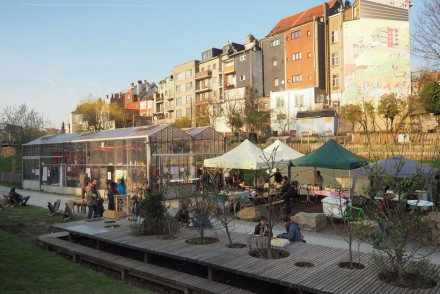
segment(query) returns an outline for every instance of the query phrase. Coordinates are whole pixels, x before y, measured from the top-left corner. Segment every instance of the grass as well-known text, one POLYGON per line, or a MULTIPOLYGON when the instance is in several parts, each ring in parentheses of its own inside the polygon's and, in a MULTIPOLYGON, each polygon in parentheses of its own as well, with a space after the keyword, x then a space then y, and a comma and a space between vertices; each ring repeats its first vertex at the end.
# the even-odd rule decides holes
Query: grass
MULTIPOLYGON (((38 206, 29 205, 25 207, 10 207, 5 210, 0 212, 0 227, 7 225, 25 226, 27 224, 52 224, 62 222, 62 216, 50 216, 46 214, 50 211, 49 210, 38 206)), ((78 220, 85 217, 79 216, 75 217, 78 220)))
MULTIPOLYGON (((128 285, 99 273, 71 262, 55 254, 45 251, 13 234, 0 230, 0 274, 0 293, 151 293, 144 289, 128 285)), ((32 224, 45 223, 49 224, 61 221, 61 216, 47 216, 47 209, 33 206, 10 208, 0 212, 0 226, 16 226, 17 230, 32 224)))

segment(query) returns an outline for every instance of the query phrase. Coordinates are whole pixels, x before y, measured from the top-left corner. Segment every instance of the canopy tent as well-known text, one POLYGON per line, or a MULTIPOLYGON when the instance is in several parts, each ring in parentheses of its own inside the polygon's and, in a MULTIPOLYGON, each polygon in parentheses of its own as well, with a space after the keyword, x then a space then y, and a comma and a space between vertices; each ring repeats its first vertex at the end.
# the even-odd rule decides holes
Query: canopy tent
POLYGON ((270 154, 276 149, 276 156, 280 156, 282 159, 287 160, 292 160, 305 155, 301 153, 292 148, 281 141, 281 140, 278 139, 275 141, 270 145, 264 149, 264 151, 270 154))
POLYGON ((391 176, 401 178, 408 178, 420 173, 425 175, 432 176, 440 173, 440 170, 427 165, 425 165, 418 161, 408 159, 400 155, 396 155, 387 159, 381 160, 374 163, 370 163, 368 166, 357 169, 354 172, 355 175, 367 175, 372 172, 380 172, 385 173, 391 176))
MULTIPOLYGON (((270 145, 263 150, 270 154, 275 151, 276 156, 280 156, 282 159, 290 161, 290 160, 298 158, 305 155, 286 145, 284 142, 280 141, 282 140, 277 139, 270 145)), ((288 177, 291 178, 291 164, 289 164, 288 169, 288 177)))
POLYGON ((398 178, 410 178, 416 175, 424 175, 427 181, 428 197, 431 199, 432 194, 431 187, 432 177, 440 174, 440 169, 425 165, 418 161, 408 159, 400 155, 396 155, 389 158, 372 163, 367 166, 356 169, 353 172, 354 177, 353 184, 357 190, 361 190, 364 187, 370 185, 370 180, 368 177, 371 173, 380 174, 384 176, 390 176, 398 178))
MULTIPOLYGON (((349 151, 331 139, 319 148, 305 156, 292 160, 291 163, 296 167, 314 167, 313 177, 315 177, 316 172, 316 168, 320 168, 323 176, 325 185, 344 186, 351 186, 350 189, 354 187, 351 176, 351 170, 358 168, 367 164, 368 160, 357 155, 349 151), (329 174, 325 178, 326 169, 329 174), (338 172, 335 170, 341 170, 345 172, 338 172)), ((313 180, 316 184, 316 179, 313 180)), ((295 171, 298 168, 294 168, 295 171)))
POLYGON ((363 166, 367 164, 368 160, 364 158, 360 157, 353 153, 349 151, 337 143, 332 139, 331 139, 319 148, 305 156, 292 160, 291 163, 295 166, 301 166, 316 167, 332 169, 352 170, 363 166))
POLYGON ((207 167, 222 168, 245 169, 255 170, 262 169, 266 169, 273 166, 274 167, 284 167, 289 164, 289 160, 286 160, 276 154, 274 155, 264 151, 255 145, 247 139, 239 145, 228 152, 218 157, 204 160, 204 166, 207 167))

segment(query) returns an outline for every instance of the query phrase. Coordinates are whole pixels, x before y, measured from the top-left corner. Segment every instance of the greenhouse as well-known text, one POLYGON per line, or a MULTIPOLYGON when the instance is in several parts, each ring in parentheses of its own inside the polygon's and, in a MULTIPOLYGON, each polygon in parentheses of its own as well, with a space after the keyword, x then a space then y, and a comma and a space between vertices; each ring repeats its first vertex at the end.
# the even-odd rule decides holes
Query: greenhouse
POLYGON ((165 184, 194 182, 197 178, 197 169, 203 166, 203 160, 226 152, 224 136, 209 127, 194 128, 182 130, 171 124, 167 124, 71 134, 64 134, 42 137, 23 145, 23 189, 41 190, 65 194, 81 194, 81 174, 86 174, 88 178, 97 178, 99 190, 104 190, 108 180, 125 179, 127 191, 134 191, 147 183, 153 190, 162 179, 165 184))

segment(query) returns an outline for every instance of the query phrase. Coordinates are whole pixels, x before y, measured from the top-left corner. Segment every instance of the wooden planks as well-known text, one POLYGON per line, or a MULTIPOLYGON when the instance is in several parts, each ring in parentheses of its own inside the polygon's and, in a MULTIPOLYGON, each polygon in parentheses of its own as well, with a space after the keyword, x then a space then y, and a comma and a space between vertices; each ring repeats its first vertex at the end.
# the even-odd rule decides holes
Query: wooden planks
MULTIPOLYGON (((287 258, 276 260, 267 260, 250 257, 248 248, 232 249, 227 247, 226 237, 223 232, 218 232, 218 237, 221 241, 217 243, 208 245, 194 245, 186 244, 184 240, 195 237, 194 232, 184 228, 176 234, 174 239, 165 240, 158 236, 131 236, 129 227, 130 223, 126 221, 120 221, 121 227, 109 230, 100 234, 86 236, 88 237, 112 244, 129 248, 158 256, 162 256, 184 262, 190 262, 194 264, 248 278, 255 279, 276 285, 281 285, 289 289, 300 290, 310 293, 400 293, 435 293, 440 290, 439 285, 432 289, 421 290, 417 289, 401 289, 382 282, 378 279, 376 270, 369 265, 369 254, 361 253, 361 261, 366 267, 361 270, 351 270, 340 268, 337 263, 349 261, 348 250, 327 247, 318 245, 299 243, 292 243, 286 249, 291 255, 287 258), (311 262, 315 266, 306 268, 295 266, 296 262, 311 262)), ((247 243, 245 234, 233 233, 233 242, 247 243)), ((55 226, 71 233, 75 233, 70 224, 60 224, 55 226)), ((89 225, 98 229, 103 227, 103 222, 90 222, 89 225)), ((354 262, 358 261, 356 252, 354 252, 354 262)))
POLYGON ((253 293, 248 291, 227 285, 173 270, 123 257, 83 246, 57 238, 51 234, 38 237, 39 241, 47 245, 69 254, 78 256, 78 258, 117 270, 143 278, 168 286, 173 286, 178 289, 188 289, 203 293, 253 293))

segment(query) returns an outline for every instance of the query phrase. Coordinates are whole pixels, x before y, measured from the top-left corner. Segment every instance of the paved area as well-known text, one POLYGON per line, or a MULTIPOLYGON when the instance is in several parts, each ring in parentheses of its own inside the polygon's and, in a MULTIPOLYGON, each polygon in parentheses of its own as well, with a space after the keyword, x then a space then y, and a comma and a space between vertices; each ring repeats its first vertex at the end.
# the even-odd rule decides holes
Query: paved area
MULTIPOLYGON (((331 233, 313 232, 301 231, 307 243, 332 247, 337 248, 348 249, 348 244, 340 234, 331 233)), ((17 192, 25 196, 29 195, 31 196, 28 204, 46 208, 49 201, 52 203, 61 198, 61 204, 60 208, 64 208, 64 203, 68 200, 81 198, 78 196, 71 196, 55 194, 45 192, 16 189, 17 192)), ((248 233, 253 232, 256 224, 255 222, 240 220, 235 220, 234 222, 235 232, 248 233)), ((178 200, 170 200, 166 202, 170 205, 170 214, 174 214, 177 210, 178 206, 178 200)), ((374 250, 370 244, 361 243, 359 249, 362 252, 370 253, 374 250)), ((440 265, 440 249, 437 249, 435 253, 431 257, 431 262, 440 265)), ((277 225, 274 229, 274 236, 285 231, 281 225, 277 225)), ((0 192, 5 193, 9 192, 10 188, 4 186, 0 186, 0 192)), ((353 242, 354 251, 357 251, 358 242, 353 242)), ((105 204, 105 209, 107 205, 105 204)))

